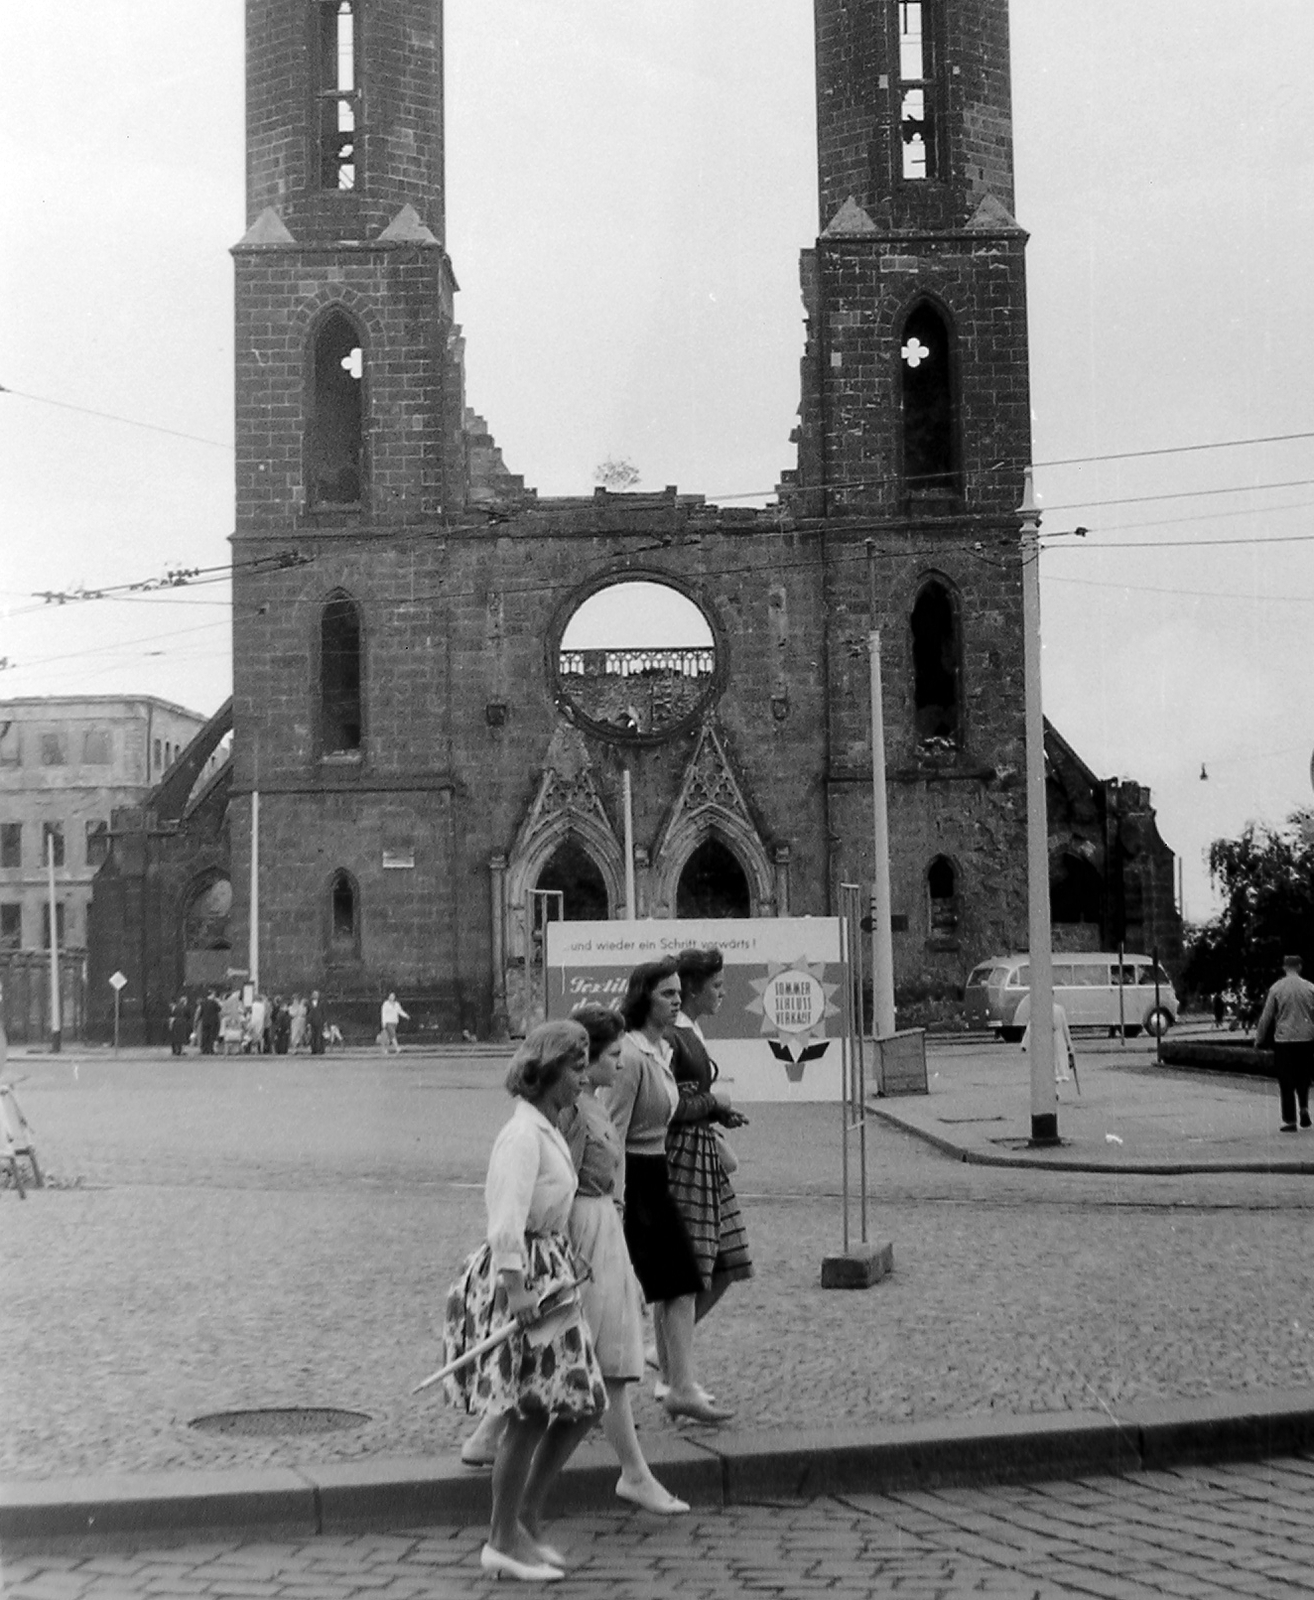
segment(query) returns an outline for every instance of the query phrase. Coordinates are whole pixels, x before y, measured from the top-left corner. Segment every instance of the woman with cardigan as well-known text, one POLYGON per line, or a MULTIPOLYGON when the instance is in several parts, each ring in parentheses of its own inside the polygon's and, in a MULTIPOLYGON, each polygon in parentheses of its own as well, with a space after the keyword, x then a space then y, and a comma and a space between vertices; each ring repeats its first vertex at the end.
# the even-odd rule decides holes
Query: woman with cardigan
POLYGON ((536 1330, 539 1297, 545 1286, 574 1280, 575 1264, 567 1229, 578 1178, 557 1120, 578 1099, 588 1062, 589 1038, 579 1023, 547 1022, 534 1030, 515 1052, 505 1080, 516 1109, 493 1143, 485 1188, 487 1240, 468 1260, 448 1294, 444 1335, 446 1365, 510 1322, 516 1324, 513 1336, 445 1379, 449 1402, 466 1410, 505 1416, 493 1469, 491 1527, 480 1557, 484 1572, 530 1581, 557 1581, 563 1577, 562 1555, 540 1537, 544 1500, 576 1446, 607 1407, 606 1390, 593 1343, 579 1307, 536 1330))
POLYGON ((615 1494, 634 1505, 660 1515, 676 1515, 689 1510, 688 1503, 669 1493, 653 1474, 638 1443, 629 1390, 643 1378, 643 1300, 627 1248, 620 1206, 624 1153, 618 1133, 599 1097, 613 1089, 619 1064, 624 1023, 617 1012, 596 1002, 578 1007, 572 1014, 590 1036, 590 1054, 586 1089, 559 1122, 579 1176, 579 1189, 570 1214, 569 1233, 576 1254, 591 1264, 591 1277, 582 1288, 583 1312, 592 1334, 609 1401, 602 1428, 622 1467, 615 1494))
POLYGON ((646 1298, 652 1306, 658 1361, 669 1385, 662 1402, 669 1415, 711 1423, 725 1421, 734 1413, 716 1404, 697 1381, 693 1351, 696 1298, 703 1286, 696 1256, 669 1187, 666 1150, 667 1131, 680 1097, 671 1066, 672 1048, 666 1036, 680 1009, 681 987, 673 958, 638 965, 631 974, 620 1012, 628 1030, 623 1037, 615 1084, 604 1101, 624 1145, 624 1231, 632 1262, 646 1298))

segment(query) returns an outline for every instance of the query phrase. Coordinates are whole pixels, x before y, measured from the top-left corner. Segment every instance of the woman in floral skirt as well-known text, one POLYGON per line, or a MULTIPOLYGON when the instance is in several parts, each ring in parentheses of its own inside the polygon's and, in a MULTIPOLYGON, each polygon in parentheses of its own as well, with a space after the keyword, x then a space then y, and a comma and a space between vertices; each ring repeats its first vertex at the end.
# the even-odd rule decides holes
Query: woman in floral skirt
POLYGON ((551 1022, 534 1029, 512 1058, 505 1082, 517 1105, 493 1144, 485 1190, 488 1224, 486 1243, 470 1257, 448 1294, 444 1335, 445 1365, 512 1320, 517 1324, 509 1339, 445 1379, 449 1402, 470 1412, 506 1414, 494 1465, 491 1529, 480 1556, 484 1571, 530 1581, 555 1581, 563 1577, 563 1557, 540 1537, 544 1500, 563 1467, 607 1404, 605 1385, 588 1328, 577 1303, 565 1318, 549 1318, 536 1333, 538 1298, 548 1284, 575 1280, 577 1271, 566 1229, 578 1182, 568 1148, 557 1127, 558 1118, 578 1097, 588 1059, 589 1036, 577 1022, 551 1022))

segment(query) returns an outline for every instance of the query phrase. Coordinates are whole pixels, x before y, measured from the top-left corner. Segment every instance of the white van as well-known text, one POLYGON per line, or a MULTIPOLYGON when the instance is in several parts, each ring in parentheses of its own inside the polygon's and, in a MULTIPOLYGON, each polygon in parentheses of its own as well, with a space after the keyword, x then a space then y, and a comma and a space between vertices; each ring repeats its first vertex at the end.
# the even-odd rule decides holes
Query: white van
MULTIPOLYGON (((1054 999, 1063 1007, 1070 1026, 1117 1030, 1121 1021, 1130 1037, 1144 1030, 1160 1036, 1176 1022, 1179 1004, 1170 979, 1161 966, 1157 969, 1158 991, 1156 1000, 1156 969, 1150 956, 1126 952, 1119 961, 1117 952, 1078 953, 1053 956, 1054 999)), ((989 1028, 1011 1043, 1022 1039, 1026 1017, 1017 1020, 1017 1010, 1030 988, 1029 958, 1025 953, 992 958, 973 969, 965 989, 965 1012, 969 1028, 989 1028)))

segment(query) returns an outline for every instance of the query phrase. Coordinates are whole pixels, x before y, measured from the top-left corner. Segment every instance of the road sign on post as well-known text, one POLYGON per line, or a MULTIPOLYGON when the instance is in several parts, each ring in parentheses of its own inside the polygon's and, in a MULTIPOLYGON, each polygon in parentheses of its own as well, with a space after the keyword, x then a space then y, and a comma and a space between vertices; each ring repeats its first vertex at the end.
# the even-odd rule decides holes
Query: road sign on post
POLYGON ((120 1003, 121 993, 128 981, 121 971, 118 970, 107 980, 114 991, 114 1054, 118 1055, 119 1047, 120 1015, 120 1003))

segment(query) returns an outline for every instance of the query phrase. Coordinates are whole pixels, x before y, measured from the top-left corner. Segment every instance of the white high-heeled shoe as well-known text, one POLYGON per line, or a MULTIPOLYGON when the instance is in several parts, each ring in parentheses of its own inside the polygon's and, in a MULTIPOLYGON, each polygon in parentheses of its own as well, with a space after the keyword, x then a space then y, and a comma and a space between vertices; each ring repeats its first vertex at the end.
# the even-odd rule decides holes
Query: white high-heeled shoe
POLYGON ((690 1511, 689 1504, 675 1496, 654 1480, 649 1484, 637 1485, 629 1484, 623 1476, 617 1483, 615 1492, 618 1497, 639 1508, 658 1515, 677 1515, 690 1511))
POLYGON ((562 1580, 565 1576, 562 1569, 546 1563, 526 1563, 495 1549, 486 1542, 481 1550, 480 1563, 482 1569, 497 1580, 506 1575, 521 1581, 553 1582, 562 1580))

